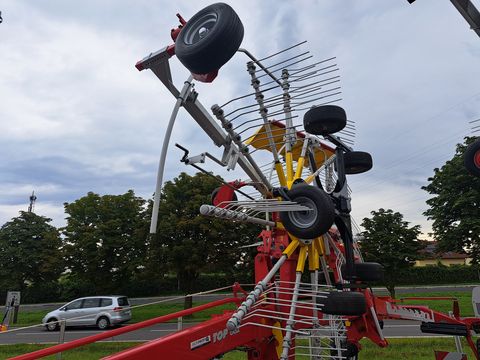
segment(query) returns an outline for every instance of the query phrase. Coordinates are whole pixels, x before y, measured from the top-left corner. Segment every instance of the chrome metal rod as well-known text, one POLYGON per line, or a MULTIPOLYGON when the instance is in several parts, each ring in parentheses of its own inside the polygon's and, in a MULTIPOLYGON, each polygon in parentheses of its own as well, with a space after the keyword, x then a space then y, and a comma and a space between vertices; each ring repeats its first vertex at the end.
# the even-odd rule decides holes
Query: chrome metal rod
POLYGON ((243 318, 248 312, 252 305, 257 301, 260 296, 265 290, 268 284, 273 277, 275 275, 286 260, 288 255, 282 255, 269 272, 255 287, 253 291, 249 294, 244 302, 240 306, 237 310, 227 322, 227 329, 231 331, 237 330, 240 325, 243 318))
POLYGON ((289 318, 286 325, 286 333, 283 342, 283 350, 281 355, 280 360, 288 360, 291 346, 292 338, 292 334, 293 326, 295 322, 296 304, 298 299, 299 287, 301 280, 302 272, 296 272, 296 278, 291 304, 289 318))
POLYGON ((222 218, 232 220, 257 224, 267 226, 275 226, 275 222, 250 216, 244 213, 237 211, 230 210, 217 207, 210 205, 203 204, 200 208, 200 213, 205 216, 209 216, 222 218))
POLYGON ((193 78, 191 74, 188 79, 185 81, 184 86, 178 97, 172 112, 165 134, 158 168, 156 184, 152 214, 150 228, 150 233, 155 234, 156 232, 158 217, 159 206, 161 190, 163 182, 163 177, 167 152, 170 139, 174 123, 178 113, 179 109, 186 98, 188 92, 192 85, 192 80, 193 78))

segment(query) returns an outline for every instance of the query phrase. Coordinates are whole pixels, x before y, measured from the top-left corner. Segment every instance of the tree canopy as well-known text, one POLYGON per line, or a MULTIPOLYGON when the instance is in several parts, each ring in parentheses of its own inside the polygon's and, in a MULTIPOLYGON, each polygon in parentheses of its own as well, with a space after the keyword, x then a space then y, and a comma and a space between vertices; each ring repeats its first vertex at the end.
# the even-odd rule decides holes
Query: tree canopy
POLYGON ((201 173, 192 176, 182 173, 172 181, 166 182, 162 190, 157 231, 156 235, 152 241, 150 259, 162 259, 177 276, 181 289, 191 292, 200 273, 205 271, 231 273, 233 272, 242 256, 239 246, 254 242, 259 232, 259 228, 250 224, 236 223, 224 220, 200 216, 199 211, 201 204, 211 204, 211 192, 220 185, 218 180, 207 174, 201 173))
POLYGON ((73 202, 64 204, 67 217, 67 225, 63 230, 67 268, 76 279, 85 283, 96 293, 117 291, 134 276, 136 272, 141 271, 146 253, 147 225, 145 200, 136 196, 132 190, 122 195, 100 195, 90 192, 85 196, 73 202))
POLYGON ((430 208, 424 212, 428 219, 433 220, 433 234, 439 245, 439 250, 448 251, 466 252, 471 255, 474 263, 480 263, 480 178, 471 175, 465 170, 463 156, 467 146, 475 140, 475 138, 465 138, 465 143, 457 145, 455 155, 440 168, 435 168, 433 176, 428 179, 429 184, 421 188, 434 196, 426 201, 430 208))
POLYGON ((382 208, 377 211, 371 211, 372 217, 363 219, 362 225, 365 230, 362 233, 361 248, 366 260, 381 263, 385 269, 385 283, 392 296, 395 295, 394 290, 396 283, 396 278, 399 271, 407 269, 413 265, 418 256, 418 251, 422 248, 422 244, 417 238, 420 233, 420 226, 417 225, 409 227, 409 222, 405 221, 402 214, 389 209, 386 210, 382 208))
POLYGON ((0 288, 5 292, 9 290, 27 291, 27 296, 21 295, 28 300, 28 290, 39 291, 47 289, 49 285, 56 282, 63 270, 63 255, 61 249, 61 243, 58 230, 54 226, 50 225, 51 219, 28 212, 21 211, 19 216, 4 224, 0 229, 0 288))

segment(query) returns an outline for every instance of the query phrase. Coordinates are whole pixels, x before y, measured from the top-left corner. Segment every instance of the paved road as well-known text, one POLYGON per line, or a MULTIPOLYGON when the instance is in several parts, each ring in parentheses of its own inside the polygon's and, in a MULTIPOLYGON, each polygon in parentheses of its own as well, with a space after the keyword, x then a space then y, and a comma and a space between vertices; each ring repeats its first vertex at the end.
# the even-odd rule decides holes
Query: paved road
MULTIPOLYGON (((417 293, 438 292, 467 291, 471 292, 473 287, 478 285, 460 285, 456 286, 450 285, 445 286, 426 286, 404 287, 397 287, 396 292, 398 295, 406 293, 419 292, 417 293)), ((132 306, 156 302, 171 299, 178 298, 168 303, 176 302, 179 303, 184 301, 176 296, 167 296, 164 297, 129 298, 129 299, 132 306)), ((29 304, 21 305, 21 311, 43 311, 47 312, 61 307, 64 303, 48 303, 44 304, 29 304)), ((230 296, 232 294, 212 294, 210 295, 194 296, 193 301, 204 301, 206 302, 216 300, 230 296)), ((374 288, 374 292, 379 295, 389 294, 386 288, 374 288)))
MULTIPOLYGON (((19 331, 6 333, 0 333, 0 344, 31 343, 58 343, 60 332, 49 332, 41 328, 32 328, 19 331)), ((103 341, 145 341, 152 340, 173 332, 177 330, 177 323, 170 323, 168 324, 160 324, 111 338, 108 338, 103 341)), ((384 327, 384 335, 387 337, 397 337, 436 336, 434 335, 421 333, 420 328, 420 323, 412 321, 396 321, 386 320, 384 327)), ((65 333, 65 341, 68 341, 100 333, 105 332, 94 329, 82 328, 69 329, 65 333)), ((195 324, 184 324, 184 327, 189 327, 195 324)))
MULTIPOLYGON (((59 336, 58 332, 51 333, 40 327, 36 327, 13 332, 0 333, 0 344, 29 343, 54 343, 58 342, 59 336)), ((168 324, 159 324, 151 327, 115 337, 112 341, 148 341, 170 333, 177 330, 177 323, 170 323, 168 324)), ((392 321, 390 320, 385 322, 384 331, 384 336, 389 337, 436 336, 434 335, 421 333, 418 322, 410 321, 392 321)), ((464 285, 460 286, 442 286, 420 287, 405 287, 397 289, 397 294, 416 292, 435 292, 470 291, 474 285, 464 285)), ((89 329, 81 328, 73 329, 69 328, 66 333, 64 341, 68 341, 102 332, 95 329, 89 329)), ((23 305, 21 310, 43 310, 46 312, 52 309, 57 308, 63 304, 38 304, 34 305, 23 305)), ((156 302, 170 297, 156 297, 154 298, 143 298, 131 299, 131 304, 134 305, 156 302)), ((211 301, 230 296, 230 294, 221 295, 215 294, 216 295, 203 296, 194 298, 194 301, 211 301)), ((382 294, 386 293, 386 289, 376 288, 374 290, 376 294, 382 294)), ((185 327, 193 325, 184 324, 185 327)), ((177 302, 183 301, 178 298, 177 302)))

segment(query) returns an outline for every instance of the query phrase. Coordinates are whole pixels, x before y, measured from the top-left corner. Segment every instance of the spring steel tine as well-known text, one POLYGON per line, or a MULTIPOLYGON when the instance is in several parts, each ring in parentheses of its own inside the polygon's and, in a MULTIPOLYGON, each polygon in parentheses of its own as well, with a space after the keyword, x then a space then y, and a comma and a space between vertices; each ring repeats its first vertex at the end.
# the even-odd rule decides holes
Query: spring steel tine
MULTIPOLYGON (((254 92, 243 95, 236 98, 234 98, 230 100, 224 104, 219 107, 222 108, 223 108, 233 102, 239 100, 246 98, 250 96, 255 96, 255 92, 254 92)), ((267 92, 274 89, 279 89, 278 84, 275 86, 273 86, 269 88, 263 89, 262 90, 263 92, 267 92)))
MULTIPOLYGON (((333 100, 323 102, 319 104, 315 105, 316 106, 321 106, 337 102, 343 100, 342 98, 338 98, 333 100)), ((298 108, 295 110, 299 111, 308 110, 312 107, 307 107, 303 108, 298 108)))
MULTIPOLYGON (((339 74, 335 76, 323 79, 316 79, 313 83, 317 84, 321 86, 327 86, 334 83, 340 82, 341 79, 339 74)), ((304 85, 301 82, 320 77, 322 75, 318 74, 314 74, 314 75, 307 77, 309 78, 304 78, 301 80, 296 81, 294 78, 291 83, 295 86, 291 86, 292 91, 297 91, 297 89, 301 89, 304 85), (295 85, 298 81, 299 85, 295 85)))
POLYGON ((337 91, 337 92, 330 94, 329 94, 315 98, 308 100, 303 102, 295 103, 294 107, 301 106, 315 101, 323 99, 334 96, 338 95, 342 93, 341 91, 337 91))
POLYGON ((304 44, 308 42, 306 41, 307 40, 303 41, 294 45, 279 51, 279 52, 272 54, 258 60, 259 61, 263 61, 274 57, 280 54, 288 51, 304 44))
MULTIPOLYGON (((282 134, 288 129, 293 129, 298 132, 298 128, 302 126, 304 124, 300 124, 298 125, 294 125, 294 126, 277 129, 271 131, 272 135, 274 135, 273 138, 277 137, 278 135, 282 134)), ((264 135, 262 134, 267 134, 266 137, 269 137, 268 132, 264 131, 260 131, 255 134, 259 135, 258 134, 264 135)), ((258 140, 254 140, 249 144, 253 144, 256 142, 264 140, 262 139, 256 139, 258 140)), ((304 141, 303 137, 296 140, 299 141, 304 141)))
POLYGON ((328 82, 325 78, 325 80, 321 80, 319 81, 317 80, 308 84, 300 84, 297 86, 293 86, 291 87, 292 91, 290 92, 295 93, 305 91, 305 89, 310 89, 314 90, 318 88, 323 88, 327 87, 332 84, 336 84, 336 83, 340 82, 340 76, 336 76, 336 77, 328 79, 328 82))
MULTIPOLYGON (((254 125, 248 126, 248 127, 237 133, 240 135, 249 130, 258 127, 258 123, 254 125)), ((241 124, 234 128, 234 130, 236 130, 241 127, 242 127, 248 123, 253 122, 253 120, 249 120, 241 124)), ((300 117, 297 115, 295 115, 288 118, 289 119, 294 119, 300 117)), ((255 119, 256 122, 260 121, 262 119, 255 119)), ((284 120, 286 119, 281 119, 284 120)))
POLYGON ((293 93, 302 92, 307 90, 305 89, 314 89, 321 88, 334 83, 340 82, 339 76, 337 76, 337 79, 332 79, 331 82, 325 83, 319 81, 315 81, 307 84, 296 86, 291 86, 290 88, 290 92, 293 93))
MULTIPOLYGON (((306 51, 306 52, 301 53, 291 57, 283 60, 277 63, 270 65, 264 67, 269 70, 270 70, 274 67, 278 66, 287 62, 298 58, 302 56, 306 55, 310 53, 310 51, 306 51)), ((258 72, 264 71, 262 70, 264 69, 259 69, 255 71, 258 72)))
MULTIPOLYGON (((280 71, 289 67, 289 66, 297 64, 313 58, 313 57, 314 56, 310 55, 298 60, 284 66, 278 67, 277 69, 273 70, 268 70, 272 73, 274 73, 280 71)), ((261 78, 268 75, 269 74, 264 73, 264 74, 257 76, 257 78, 261 78)))
MULTIPOLYGON (((324 59, 314 63, 310 65, 310 69, 312 67, 318 66, 317 65, 331 61, 336 60, 336 57, 332 57, 330 58, 324 59)), ((303 68, 299 69, 289 69, 293 72, 299 71, 303 71, 305 69, 303 68)), ((337 65, 336 63, 335 66, 337 65)))
POLYGON ((307 77, 307 79, 308 79, 316 77, 321 77, 327 74, 328 73, 324 71, 326 70, 333 70, 329 72, 339 71, 338 65, 334 64, 329 66, 321 68, 315 68, 315 66, 308 66, 302 69, 297 70, 299 71, 292 72, 292 81, 299 82, 305 81, 307 77), (305 73, 304 74, 305 70, 310 72, 305 73), (308 70, 312 70, 313 68, 313 72, 308 70))
MULTIPOLYGON (((329 78, 318 80, 317 79, 314 83, 319 85, 322 86, 327 86, 331 84, 336 84, 334 83, 340 82, 340 75, 336 75, 329 78)), ((293 86, 290 88, 294 90, 291 91, 296 91, 294 92, 301 90, 304 85, 300 85, 298 86, 293 86)), ((312 76, 311 77, 311 78, 318 77, 321 75, 317 74, 312 76)), ((311 79, 309 78, 308 79, 300 80, 302 81, 311 79)))
POLYGON ((338 86, 339 87, 330 88, 325 90, 319 91, 304 92, 294 96, 290 99, 295 99, 295 100, 299 99, 303 99, 307 98, 321 94, 327 93, 333 91, 339 90, 342 88, 338 86), (307 94, 309 95, 304 95, 307 94))
MULTIPOLYGON (((258 104, 256 103, 252 105, 248 105, 243 107, 237 108, 233 111, 225 115, 227 117, 232 114, 242 109, 246 109, 246 108, 254 106, 258 106, 258 104)), ((221 106, 221 108, 234 101, 240 99, 255 95, 255 93, 251 93, 241 97, 233 99, 221 106)), ((270 99, 271 99, 283 96, 280 94, 278 94, 264 99, 264 102, 266 102, 270 99)), ((262 89, 262 93, 264 93, 273 89, 278 89, 278 86, 274 87, 271 87, 265 90, 262 89)))
POLYGON ((337 133, 345 136, 355 137, 356 135, 356 133, 354 132, 352 132, 344 129, 340 131, 337 133))

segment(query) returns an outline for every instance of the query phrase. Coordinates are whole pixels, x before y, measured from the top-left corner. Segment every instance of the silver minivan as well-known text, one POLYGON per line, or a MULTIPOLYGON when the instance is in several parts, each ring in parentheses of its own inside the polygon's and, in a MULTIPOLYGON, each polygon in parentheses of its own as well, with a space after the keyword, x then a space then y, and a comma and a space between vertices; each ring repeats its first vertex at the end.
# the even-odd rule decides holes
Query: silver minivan
POLYGON ((48 331, 54 331, 59 329, 59 321, 66 320, 65 326, 97 326, 100 330, 104 330, 113 325, 121 324, 130 320, 131 316, 130 304, 127 297, 123 296, 97 296, 93 297, 86 297, 77 299, 70 302, 55 310, 50 312, 42 319, 42 323, 48 331))

